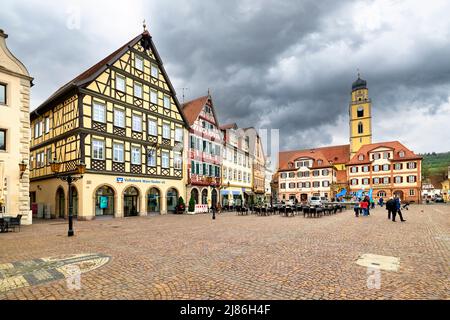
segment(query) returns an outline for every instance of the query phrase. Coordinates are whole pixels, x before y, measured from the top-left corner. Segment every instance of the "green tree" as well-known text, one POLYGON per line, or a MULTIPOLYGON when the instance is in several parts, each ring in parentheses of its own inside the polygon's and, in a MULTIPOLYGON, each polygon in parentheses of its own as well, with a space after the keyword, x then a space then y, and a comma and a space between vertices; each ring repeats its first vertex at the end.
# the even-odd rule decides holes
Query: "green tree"
POLYGON ((195 202, 194 197, 191 197, 189 203, 188 211, 190 212, 194 212, 195 210, 195 202))

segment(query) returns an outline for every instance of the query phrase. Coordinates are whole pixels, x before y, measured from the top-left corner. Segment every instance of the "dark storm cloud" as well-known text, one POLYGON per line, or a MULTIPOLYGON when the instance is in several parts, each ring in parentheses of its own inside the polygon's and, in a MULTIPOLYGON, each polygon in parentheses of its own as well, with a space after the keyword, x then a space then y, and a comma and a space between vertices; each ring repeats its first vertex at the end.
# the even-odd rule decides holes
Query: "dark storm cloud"
MULTIPOLYGON (((91 13, 92 9, 87 1, 76 2, 88 14, 82 15, 84 27, 79 30, 66 30, 65 8, 56 6, 60 2, 47 2, 47 7, 18 2, 6 1, 7 10, 0 12, 0 27, 15 35, 8 40, 15 52, 28 66, 37 83, 33 95, 33 107, 48 96, 58 87, 136 35, 143 15, 148 18, 148 26, 180 99, 182 87, 189 87, 185 99, 192 99, 211 90, 221 123, 237 122, 240 127, 260 127, 280 129, 281 149, 310 147, 332 143, 347 143, 348 129, 341 124, 347 121, 351 84, 356 78, 357 68, 361 69, 362 75, 368 82, 373 106, 375 135, 380 139, 405 140, 406 136, 381 122, 390 120, 387 115, 410 118, 417 130, 427 129, 420 124, 420 113, 440 115, 449 99, 450 85, 450 47, 449 24, 444 17, 449 8, 445 1, 436 1, 433 6, 425 6, 419 1, 255 1, 206 1, 193 0, 189 1, 153 1, 149 4, 138 1, 129 2, 126 18, 119 5, 116 12, 101 12, 106 2, 95 3, 97 13, 91 13), (333 126, 339 127, 340 132, 333 132, 333 126)), ((418 149, 428 148, 427 143, 415 141, 412 147, 418 149)), ((429 145, 430 151, 439 149, 440 145, 429 145)))

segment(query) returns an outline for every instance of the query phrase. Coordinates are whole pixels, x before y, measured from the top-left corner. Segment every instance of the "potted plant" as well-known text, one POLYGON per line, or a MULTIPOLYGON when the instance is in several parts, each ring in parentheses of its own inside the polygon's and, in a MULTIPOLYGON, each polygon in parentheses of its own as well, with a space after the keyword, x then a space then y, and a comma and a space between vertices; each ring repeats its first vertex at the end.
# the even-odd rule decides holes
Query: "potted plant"
POLYGON ((184 199, 180 196, 178 200, 178 203, 176 207, 176 211, 179 215, 180 214, 184 213, 186 208, 185 206, 184 199))

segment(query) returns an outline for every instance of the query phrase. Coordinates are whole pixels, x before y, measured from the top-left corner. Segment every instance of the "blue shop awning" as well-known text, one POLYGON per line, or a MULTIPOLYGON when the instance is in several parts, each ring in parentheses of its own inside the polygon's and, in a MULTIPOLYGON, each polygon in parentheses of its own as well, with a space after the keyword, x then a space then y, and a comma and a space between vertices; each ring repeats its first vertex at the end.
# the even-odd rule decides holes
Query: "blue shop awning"
POLYGON ((229 193, 229 191, 227 190, 221 190, 221 195, 228 195, 229 193))
POLYGON ((235 195, 239 195, 242 193, 239 191, 232 191, 232 194, 235 195))

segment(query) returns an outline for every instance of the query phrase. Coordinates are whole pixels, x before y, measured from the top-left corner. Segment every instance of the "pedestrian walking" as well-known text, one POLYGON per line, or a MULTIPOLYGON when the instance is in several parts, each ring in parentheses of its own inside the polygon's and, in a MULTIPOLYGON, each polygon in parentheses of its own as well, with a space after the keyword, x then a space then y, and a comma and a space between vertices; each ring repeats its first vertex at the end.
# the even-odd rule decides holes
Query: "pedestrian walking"
POLYGON ((401 201, 399 197, 397 195, 394 200, 395 202, 395 210, 392 219, 393 222, 395 222, 396 214, 398 214, 401 220, 401 222, 405 222, 407 220, 404 220, 402 215, 401 208, 401 201))
POLYGON ((384 201, 383 197, 380 197, 378 202, 380 207, 383 207, 384 201))
POLYGON ((362 209, 363 215, 364 216, 368 216, 368 203, 365 199, 363 200, 359 203, 360 208, 362 209))
POLYGON ((386 203, 386 209, 388 212, 388 217, 389 221, 394 215, 395 209, 395 202, 393 198, 394 197, 390 197, 388 201, 386 203))
POLYGON ((359 217, 360 207, 359 208, 359 204, 357 201, 354 206, 355 217, 359 217))

